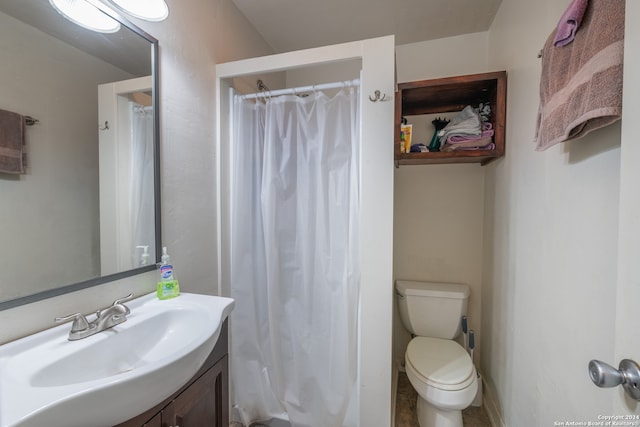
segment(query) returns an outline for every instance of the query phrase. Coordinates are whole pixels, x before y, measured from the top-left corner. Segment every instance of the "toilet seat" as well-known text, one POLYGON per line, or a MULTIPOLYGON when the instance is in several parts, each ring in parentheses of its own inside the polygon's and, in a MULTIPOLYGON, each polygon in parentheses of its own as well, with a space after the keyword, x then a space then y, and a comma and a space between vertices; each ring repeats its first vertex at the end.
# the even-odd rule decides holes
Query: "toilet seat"
POLYGON ((456 341, 427 337, 415 337, 409 343, 405 357, 408 370, 425 384, 441 390, 452 391, 462 390, 470 386, 476 379, 476 372, 470 357, 466 351, 456 341))

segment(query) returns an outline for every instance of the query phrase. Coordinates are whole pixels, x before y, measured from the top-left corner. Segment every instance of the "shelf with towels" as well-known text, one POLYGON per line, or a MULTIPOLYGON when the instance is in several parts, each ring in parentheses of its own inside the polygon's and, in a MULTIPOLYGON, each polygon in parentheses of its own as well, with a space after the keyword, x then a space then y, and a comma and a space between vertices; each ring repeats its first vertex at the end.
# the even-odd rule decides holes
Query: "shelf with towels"
POLYGON ((505 145, 506 89, 506 71, 493 72, 401 83, 399 83, 395 99, 395 136, 394 145, 396 165, 462 163, 479 163, 484 165, 504 155, 505 145), (494 131, 493 140, 494 148, 459 151, 401 152, 401 127, 404 117, 429 115, 460 112, 468 105, 476 107, 480 104, 489 104, 491 109, 490 118, 494 131))

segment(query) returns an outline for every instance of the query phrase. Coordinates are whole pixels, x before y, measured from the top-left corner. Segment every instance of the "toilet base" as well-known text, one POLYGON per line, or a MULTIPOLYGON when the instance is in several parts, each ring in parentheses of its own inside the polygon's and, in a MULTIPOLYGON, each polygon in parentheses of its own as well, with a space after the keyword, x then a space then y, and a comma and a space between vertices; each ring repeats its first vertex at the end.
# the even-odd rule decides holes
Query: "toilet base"
POLYGON ((417 397, 417 414, 418 422, 420 427, 463 427, 462 414, 462 410, 445 410, 435 407, 419 396, 417 397))

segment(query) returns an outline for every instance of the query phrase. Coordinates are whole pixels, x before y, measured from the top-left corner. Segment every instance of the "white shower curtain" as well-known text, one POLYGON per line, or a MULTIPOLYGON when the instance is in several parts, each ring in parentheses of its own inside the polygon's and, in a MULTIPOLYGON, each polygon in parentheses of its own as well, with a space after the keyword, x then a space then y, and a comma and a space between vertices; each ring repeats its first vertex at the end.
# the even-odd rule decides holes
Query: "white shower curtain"
POLYGON ((357 426, 357 398, 356 394, 359 269, 357 245, 359 209, 359 135, 358 88, 343 89, 331 99, 320 91, 308 97, 283 96, 256 103, 234 96, 232 208, 231 295, 237 302, 231 317, 231 361, 235 411, 245 425, 274 418, 288 418, 293 427, 328 427, 357 426))
POLYGON ((130 200, 132 248, 131 247, 132 265, 136 267, 140 266, 143 251, 139 246, 148 246, 149 258, 151 264, 155 258, 155 228, 154 189, 153 118, 152 107, 143 107, 136 103, 130 101, 131 137, 131 170, 130 181, 131 185, 130 200))

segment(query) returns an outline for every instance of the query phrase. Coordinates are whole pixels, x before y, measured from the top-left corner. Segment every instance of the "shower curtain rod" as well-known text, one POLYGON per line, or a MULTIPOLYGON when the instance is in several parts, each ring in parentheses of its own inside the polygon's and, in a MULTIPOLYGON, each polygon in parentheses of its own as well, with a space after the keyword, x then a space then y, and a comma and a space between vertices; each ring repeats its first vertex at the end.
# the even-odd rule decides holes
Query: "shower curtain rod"
POLYGON ((276 90, 272 90, 240 95, 235 95, 247 99, 254 99, 262 97, 272 97, 282 95, 301 94, 305 92, 333 89, 345 87, 357 86, 361 85, 359 79, 354 79, 341 82, 337 82, 313 85, 294 88, 288 88, 276 90))
POLYGON ((153 107, 152 106, 134 105, 133 108, 135 112, 151 112, 153 111, 153 107))

